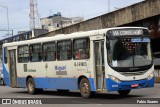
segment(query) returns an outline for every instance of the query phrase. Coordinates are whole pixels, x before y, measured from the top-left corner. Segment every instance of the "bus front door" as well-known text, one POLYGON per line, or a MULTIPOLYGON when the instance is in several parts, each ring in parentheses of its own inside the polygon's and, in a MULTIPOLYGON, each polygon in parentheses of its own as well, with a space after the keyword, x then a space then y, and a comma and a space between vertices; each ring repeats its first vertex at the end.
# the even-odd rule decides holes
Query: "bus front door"
POLYGON ((16 66, 16 50, 9 50, 9 65, 10 79, 10 85, 12 88, 16 88, 17 86, 17 79, 16 66))
POLYGON ((105 87, 105 80, 104 79, 105 75, 105 71, 104 58, 104 41, 94 41, 94 51, 95 59, 94 57, 95 61, 95 75, 96 79, 95 77, 96 83, 96 87, 97 91, 100 90, 101 90, 105 89, 106 85, 105 87))

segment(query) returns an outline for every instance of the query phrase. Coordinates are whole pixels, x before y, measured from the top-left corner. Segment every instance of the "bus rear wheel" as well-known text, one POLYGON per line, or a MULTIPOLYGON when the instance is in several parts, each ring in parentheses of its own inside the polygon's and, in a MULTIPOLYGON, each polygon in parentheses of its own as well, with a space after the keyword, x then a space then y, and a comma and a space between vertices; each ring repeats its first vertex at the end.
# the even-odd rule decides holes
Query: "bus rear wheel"
POLYGON ((27 89, 29 94, 35 94, 37 91, 35 87, 35 84, 33 78, 29 78, 27 81, 27 89))
POLYGON ((85 98, 89 98, 91 95, 91 91, 89 82, 86 78, 82 78, 79 85, 81 96, 85 98))
POLYGON ((127 96, 130 92, 132 90, 121 90, 117 92, 122 96, 127 96))

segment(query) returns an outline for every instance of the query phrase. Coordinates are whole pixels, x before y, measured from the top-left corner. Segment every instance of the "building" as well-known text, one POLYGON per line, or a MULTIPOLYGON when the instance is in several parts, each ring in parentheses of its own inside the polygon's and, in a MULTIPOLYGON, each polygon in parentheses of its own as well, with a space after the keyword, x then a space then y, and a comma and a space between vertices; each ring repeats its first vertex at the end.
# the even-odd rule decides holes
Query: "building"
POLYGON ((72 19, 72 24, 74 24, 79 23, 84 21, 84 18, 82 17, 74 17, 70 18, 72 19))
POLYGON ((79 17, 75 17, 71 18, 63 17, 62 16, 60 12, 56 13, 58 14, 52 14, 54 15, 45 18, 41 18, 40 20, 42 27, 42 29, 48 29, 49 31, 53 31, 57 29, 69 26, 73 24, 78 23, 83 21, 83 18, 79 17))

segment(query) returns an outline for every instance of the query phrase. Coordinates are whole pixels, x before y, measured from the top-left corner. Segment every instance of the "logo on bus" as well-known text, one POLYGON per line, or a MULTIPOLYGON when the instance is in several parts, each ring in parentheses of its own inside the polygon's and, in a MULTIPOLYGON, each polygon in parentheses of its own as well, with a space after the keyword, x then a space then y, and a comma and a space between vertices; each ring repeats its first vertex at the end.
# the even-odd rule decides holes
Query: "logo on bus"
POLYGON ((58 71, 65 71, 66 70, 66 66, 55 66, 55 70, 58 71))
POLYGON ((111 86, 114 88, 117 88, 118 86, 118 84, 116 84, 111 86))
POLYGON ((24 64, 23 68, 24 66, 24 72, 27 72, 27 64, 24 64))
POLYGON ((36 72, 36 69, 28 69, 27 64, 24 64, 23 67, 24 68, 24 72, 36 72))

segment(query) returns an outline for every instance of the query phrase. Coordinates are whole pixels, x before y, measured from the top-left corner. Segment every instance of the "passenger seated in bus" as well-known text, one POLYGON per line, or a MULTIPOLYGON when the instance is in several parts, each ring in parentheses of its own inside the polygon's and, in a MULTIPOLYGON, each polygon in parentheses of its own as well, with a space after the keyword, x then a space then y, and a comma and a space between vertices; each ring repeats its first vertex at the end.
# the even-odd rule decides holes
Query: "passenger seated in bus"
POLYGON ((84 59, 88 58, 88 53, 87 55, 86 49, 80 49, 76 51, 74 55, 75 59, 84 59))
POLYGON ((80 55, 81 56, 79 52, 77 53, 76 53, 75 57, 76 59, 80 59, 80 55))

